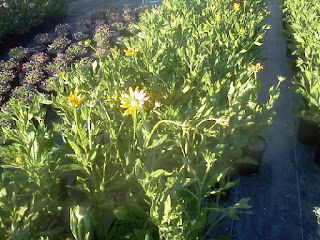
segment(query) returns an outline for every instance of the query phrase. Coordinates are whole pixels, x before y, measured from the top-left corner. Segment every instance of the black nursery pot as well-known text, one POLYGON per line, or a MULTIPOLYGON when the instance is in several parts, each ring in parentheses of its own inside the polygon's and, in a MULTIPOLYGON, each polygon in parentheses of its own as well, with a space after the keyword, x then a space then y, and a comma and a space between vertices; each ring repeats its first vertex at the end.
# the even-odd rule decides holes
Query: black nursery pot
POLYGON ((300 143, 308 145, 313 145, 318 143, 319 135, 319 126, 316 124, 310 121, 305 119, 306 118, 301 117, 299 123, 297 133, 297 138, 300 143))
POLYGON ((242 149, 245 156, 248 156, 254 159, 258 162, 258 165, 251 164, 249 163, 236 163, 234 167, 237 170, 240 175, 245 176, 249 176, 258 172, 260 164, 261 164, 265 151, 267 147, 267 143, 265 139, 261 136, 256 136, 258 137, 255 137, 251 144, 242 149))
POLYGON ((320 165, 320 146, 318 143, 317 146, 314 157, 314 161, 319 167, 320 165))

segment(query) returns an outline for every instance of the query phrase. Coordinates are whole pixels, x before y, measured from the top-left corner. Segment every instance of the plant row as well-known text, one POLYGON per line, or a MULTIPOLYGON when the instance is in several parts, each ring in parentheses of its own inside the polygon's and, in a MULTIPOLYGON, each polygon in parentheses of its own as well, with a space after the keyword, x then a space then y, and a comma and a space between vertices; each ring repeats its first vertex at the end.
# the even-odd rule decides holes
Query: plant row
MULTIPOLYGON (((294 62, 295 77, 294 78, 294 89, 299 95, 301 97, 300 112, 301 117, 298 129, 298 139, 305 144, 317 144, 317 149, 314 158, 315 162, 320 164, 320 149, 319 145, 320 141, 320 132, 319 128, 320 124, 320 77, 319 73, 320 67, 320 27, 319 23, 320 19, 320 4, 318 1, 310 0, 305 1, 285 0, 283 5, 284 19, 284 32, 287 38, 288 44, 288 49, 294 62)), ((315 207, 314 211, 317 217, 318 224, 320 224, 319 219, 319 208, 315 207)), ((316 235, 320 237, 320 227, 316 235)))
POLYGON ((13 114, 6 110, 0 115, 12 124, 2 128, 4 142, 0 149, 3 170, 2 177, 0 235, 7 239, 65 239, 71 237, 77 239, 210 239, 218 236, 216 228, 229 218, 238 219, 239 214, 250 213, 249 198, 232 204, 221 201, 222 196, 238 182, 232 179, 232 170, 241 164, 257 162, 247 154, 248 146, 253 145, 270 124, 274 113, 271 108, 279 94, 278 85, 269 89, 270 97, 266 103, 260 103, 258 96, 260 91, 257 73, 263 67, 257 60, 267 26, 262 22, 268 13, 260 0, 245 1, 240 3, 227 0, 200 1, 196 0, 167 0, 160 6, 146 11, 142 16, 138 25, 139 33, 124 42, 125 49, 111 48, 106 58, 97 58, 87 68, 77 63, 71 71, 61 75, 58 80, 49 80, 55 93, 49 96, 37 95, 29 106, 19 101, 9 101, 13 114))
POLYGON ((305 1, 298 1, 289 0, 284 1, 285 25, 285 31, 288 41, 288 49, 293 57, 295 70, 294 89, 301 97, 301 110, 302 122, 301 120, 298 136, 301 142, 308 144, 314 144, 319 142, 320 106, 320 78, 319 73, 320 63, 319 59, 320 53, 319 16, 320 16, 319 3, 311 0, 305 1))
POLYGON ((51 19, 56 19, 65 15, 67 10, 68 0, 32 0, 28 1, 8 0, 0 0, 0 40, 4 38, 8 34, 12 34, 23 33, 29 30, 31 27, 40 25, 42 23, 46 20, 51 19))

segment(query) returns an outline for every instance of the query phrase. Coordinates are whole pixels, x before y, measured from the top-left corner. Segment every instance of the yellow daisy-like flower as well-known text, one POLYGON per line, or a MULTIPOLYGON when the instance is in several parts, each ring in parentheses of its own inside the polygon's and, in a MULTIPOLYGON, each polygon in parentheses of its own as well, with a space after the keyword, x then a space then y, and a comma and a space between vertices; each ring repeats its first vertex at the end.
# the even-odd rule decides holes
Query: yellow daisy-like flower
POLYGON ((15 158, 15 162, 18 164, 21 164, 23 161, 23 157, 19 156, 15 158))
POLYGON ((233 9, 236 13, 237 12, 240 10, 240 3, 234 2, 233 5, 233 9))
POLYGON ((241 36, 245 35, 246 31, 244 28, 240 28, 239 33, 240 37, 241 36))
POLYGON ((139 49, 137 48, 127 48, 129 49, 125 49, 123 50, 126 55, 128 56, 132 56, 136 55, 139 51, 139 49))
POLYGON ((220 15, 215 15, 214 20, 215 22, 219 22, 221 19, 220 15))
POLYGON ((81 94, 78 94, 78 95, 72 91, 68 97, 68 101, 69 105, 73 107, 74 108, 78 107, 86 97, 85 96, 81 96, 81 94))
POLYGON ((143 90, 139 91, 139 87, 137 87, 134 89, 133 90, 131 86, 129 89, 129 94, 127 93, 123 93, 120 98, 121 103, 120 107, 122 108, 126 108, 125 115, 133 115, 137 110, 141 109, 146 100, 150 99, 149 98, 143 90))
POLYGON ((248 66, 248 70, 255 73, 260 72, 258 71, 263 70, 263 66, 262 64, 258 62, 259 63, 254 63, 248 66))

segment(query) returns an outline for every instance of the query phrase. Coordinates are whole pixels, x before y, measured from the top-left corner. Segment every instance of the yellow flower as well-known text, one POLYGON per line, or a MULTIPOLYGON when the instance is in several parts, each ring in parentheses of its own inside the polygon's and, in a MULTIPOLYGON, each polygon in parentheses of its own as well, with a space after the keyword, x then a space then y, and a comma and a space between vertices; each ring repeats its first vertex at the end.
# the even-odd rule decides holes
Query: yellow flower
POLYGON ((88 39, 84 41, 84 45, 88 47, 91 45, 91 41, 92 40, 88 39))
POLYGON ((132 56, 136 55, 139 51, 139 49, 137 48, 127 48, 129 49, 125 49, 123 50, 126 55, 128 56, 132 56))
POLYGON ((19 156, 15 158, 15 162, 18 164, 21 164, 23 161, 23 157, 19 156))
POLYGON ((72 91, 68 97, 68 101, 69 105, 73 107, 74 108, 78 107, 86 97, 85 96, 81 96, 81 94, 76 95, 78 94, 75 93, 73 92, 72 91))
POLYGON ((240 3, 234 2, 233 4, 233 8, 235 12, 238 12, 240 9, 240 3))
POLYGON ((215 15, 214 20, 216 21, 214 22, 219 22, 221 19, 220 15, 215 15))
POLYGON ((120 98, 121 103, 120 107, 122 108, 126 108, 125 115, 132 115, 139 109, 141 109, 146 100, 150 99, 149 98, 143 90, 139 91, 139 87, 137 87, 134 89, 133 90, 131 86, 129 89, 129 94, 125 93, 122 94, 120 98))
POLYGON ((252 64, 248 66, 248 70, 255 73, 260 72, 258 71, 263 70, 263 65, 260 63, 252 63, 252 64))
POLYGON ((241 28, 239 31, 239 35, 243 36, 244 34, 245 36, 246 30, 243 28, 241 28))

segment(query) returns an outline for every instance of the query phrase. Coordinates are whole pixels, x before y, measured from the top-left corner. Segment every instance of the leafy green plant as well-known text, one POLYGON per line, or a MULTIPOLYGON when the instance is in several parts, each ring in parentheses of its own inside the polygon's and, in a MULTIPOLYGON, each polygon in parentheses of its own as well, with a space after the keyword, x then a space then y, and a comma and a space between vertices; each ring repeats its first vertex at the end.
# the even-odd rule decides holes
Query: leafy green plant
POLYGON ((49 19, 53 19, 58 18, 66 14, 68 0, 57 0, 59 1, 43 0, 23 1, 23 2, 15 0, 0 0, 0 39, 3 39, 7 34, 12 33, 21 33, 25 32, 30 28, 37 25, 41 24, 44 20, 49 19))
POLYGON ((56 135, 52 130, 48 130, 44 122, 45 116, 45 110, 41 108, 36 100, 33 105, 26 106, 22 101, 9 101, 13 114, 5 111, 1 113, 1 117, 10 121, 13 123, 13 127, 5 126, 2 129, 2 137, 5 144, 0 145, 1 167, 6 170, 2 173, 1 188, 1 232, 1 238, 8 239, 30 239, 39 236, 54 238, 60 232, 59 228, 53 227, 59 225, 58 218, 61 213, 61 204, 60 200, 61 188, 60 181, 61 183, 59 164, 60 160, 59 151, 54 145, 56 135))
MULTIPOLYGON (((229 180, 228 173, 236 163, 255 163, 243 153, 243 148, 270 125, 274 113, 271 109, 279 94, 279 84, 270 89, 269 99, 265 104, 258 101, 259 88, 258 69, 258 57, 264 34, 268 27, 262 21, 268 14, 262 1, 248 1, 234 5, 228 1, 168 0, 160 7, 147 10, 137 26, 139 33, 127 41, 123 51, 112 47, 107 56, 95 60, 85 59, 74 65, 69 72, 60 71, 59 78, 50 79, 50 86, 55 94, 35 99, 31 107, 13 108, 29 120, 23 125, 30 126, 27 130, 19 131, 11 136, 29 136, 33 131, 37 141, 27 141, 25 137, 14 138, 22 146, 32 146, 37 142, 37 150, 48 154, 38 154, 42 165, 33 167, 36 172, 42 167, 41 175, 48 172, 47 164, 51 164, 52 176, 66 175, 68 180, 67 203, 60 206, 70 217, 63 229, 67 236, 77 239, 186 239, 206 239, 215 228, 228 218, 238 219, 239 214, 250 213, 249 199, 244 198, 234 205, 223 204, 220 200, 223 195, 238 182, 229 180), (49 129, 45 127, 42 104, 56 115, 50 119, 49 129), (57 155, 58 161, 51 161, 57 155)), ((14 147, 13 153, 20 157, 20 149, 13 143, 3 155, 7 165, 14 156, 7 153, 14 147)), ((30 191, 34 196, 41 197, 37 193, 43 191, 40 183, 49 181, 51 174, 42 178, 35 183, 36 192, 30 191)), ((49 237, 50 228, 43 224, 44 229, 39 235, 38 229, 30 230, 30 236, 49 237)), ((108 11, 107 16, 109 23, 119 21, 118 11, 108 11)), ((104 39, 110 35, 105 26, 96 40, 104 39)), ((51 181, 51 190, 60 185, 58 181, 51 181)), ((6 127, 5 131, 15 132, 15 128, 6 127)), ((20 163, 28 162, 24 154, 20 163)), ((27 176, 26 185, 34 181, 27 176)), ((50 195, 54 200, 58 194, 50 195)), ((44 212, 40 219, 48 213, 44 212)))
POLYGON ((319 29, 318 23, 319 21, 319 2, 310 0, 308 1, 303 1, 285 0, 283 9, 285 17, 284 19, 285 23, 285 30, 284 32, 288 41, 288 49, 290 50, 295 61, 296 74, 294 82, 294 88, 297 93, 302 96, 301 107, 301 115, 306 119, 319 125, 320 121, 319 116, 319 101, 320 97, 319 74, 319 68, 320 64, 319 59, 320 48, 319 47, 320 39, 318 35, 319 29))
POLYGON ((85 207, 76 205, 70 209, 70 226, 72 233, 76 240, 87 240, 91 239, 90 236, 91 229, 90 223, 90 219, 88 215, 88 211, 89 209, 85 207))

